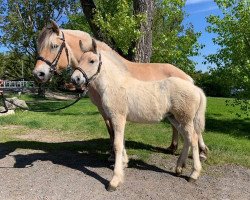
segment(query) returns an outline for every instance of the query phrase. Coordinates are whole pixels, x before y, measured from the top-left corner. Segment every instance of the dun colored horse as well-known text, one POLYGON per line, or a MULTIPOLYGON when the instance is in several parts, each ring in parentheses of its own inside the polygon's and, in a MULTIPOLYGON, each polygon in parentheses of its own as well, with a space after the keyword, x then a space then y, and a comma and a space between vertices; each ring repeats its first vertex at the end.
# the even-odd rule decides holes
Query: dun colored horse
MULTIPOLYGON (((78 66, 78 62, 82 53, 79 47, 79 40, 82 40, 86 49, 91 48, 92 44, 92 38, 88 33, 75 30, 60 30, 57 24, 53 20, 48 26, 44 27, 39 36, 38 41, 38 49, 40 57, 38 59, 33 73, 38 80, 42 82, 48 81, 55 72, 59 72, 67 68, 69 65, 73 67, 78 66)), ((112 59, 114 58, 125 65, 132 76, 137 79, 145 81, 160 80, 170 77, 178 77, 193 83, 192 78, 179 69, 174 66, 169 64, 147 63, 137 63, 131 62, 121 57, 106 44, 100 41, 96 41, 98 49, 109 52, 113 55, 112 59)), ((92 101, 97 107, 104 119, 111 139, 111 146, 113 143, 113 128, 109 118, 106 115, 103 108, 100 96, 95 88, 91 88, 88 93, 92 101)), ((178 131, 173 127, 173 133, 172 142, 168 149, 170 152, 174 153, 177 148, 178 142, 178 131)), ((199 139, 200 155, 201 158, 206 159, 207 147, 203 144, 202 135, 199 139)))
POLYGON ((84 84, 90 88, 94 88, 100 96, 105 114, 110 119, 114 132, 114 142, 115 160, 114 173, 109 185, 109 190, 115 190, 124 179, 123 164, 128 161, 124 144, 124 132, 126 121, 130 121, 140 123, 152 123, 159 122, 167 117, 170 122, 181 134, 184 140, 184 146, 177 162, 176 173, 181 175, 182 169, 186 163, 190 146, 192 147, 193 165, 193 170, 189 178, 190 181, 194 181, 200 176, 201 166, 199 155, 198 138, 204 130, 205 122, 206 98, 202 90, 191 83, 182 79, 176 77, 172 77, 159 81, 140 81, 132 76, 125 65, 114 58, 112 53, 101 50, 97 51, 95 40, 92 40, 92 46, 91 50, 85 48, 80 41, 80 46, 83 53, 79 62, 79 65, 71 76, 72 81, 78 85, 84 84))

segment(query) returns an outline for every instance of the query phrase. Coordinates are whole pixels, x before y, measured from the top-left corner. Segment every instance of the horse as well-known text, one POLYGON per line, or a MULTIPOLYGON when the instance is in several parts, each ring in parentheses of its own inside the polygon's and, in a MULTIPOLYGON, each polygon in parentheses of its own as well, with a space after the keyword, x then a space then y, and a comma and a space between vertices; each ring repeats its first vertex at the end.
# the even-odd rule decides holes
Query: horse
POLYGON ((128 161, 124 144, 124 132, 126 121, 141 123, 154 123, 159 122, 167 118, 170 122, 181 134, 184 140, 184 146, 176 166, 176 173, 180 175, 187 159, 190 146, 191 146, 193 159, 193 170, 188 181, 195 181, 199 176, 202 168, 199 156, 198 137, 204 131, 205 123, 206 97, 202 90, 188 81, 175 77, 171 77, 158 81, 150 81, 146 82, 137 79, 132 76, 126 66, 118 60, 113 59, 111 53, 97 49, 95 40, 92 40, 92 48, 87 50, 80 40, 80 47, 83 53, 79 61, 79 65, 72 74, 71 79, 76 85, 80 85, 84 84, 88 88, 94 87, 100 96, 105 114, 111 121, 114 132, 114 142, 115 160, 114 173, 109 185, 108 190, 113 191, 124 181, 123 163, 125 159, 125 166, 128 161))
MULTIPOLYGON (((79 47, 79 40, 83 41, 86 48, 91 48, 92 42, 92 37, 88 33, 76 30, 60 30, 57 24, 51 20, 51 23, 44 27, 40 33, 38 39, 38 50, 39 56, 33 71, 34 76, 41 82, 47 82, 53 74, 58 73, 66 69, 69 65, 73 67, 78 66, 78 61, 82 53, 79 47)), ((133 77, 139 80, 148 81, 157 80, 161 80, 168 77, 178 77, 193 83, 193 79, 188 75, 178 68, 170 64, 150 63, 136 63, 128 61, 119 55, 106 44, 100 41, 96 41, 98 48, 108 52, 112 53, 114 58, 125 64, 133 77)), ((91 88, 88 93, 89 96, 92 102, 96 105, 104 120, 110 136, 111 143, 111 153, 112 151, 113 139, 113 128, 109 118, 105 114, 99 95, 95 89, 96 88, 91 88)), ((167 151, 173 154, 177 150, 178 142, 178 131, 173 127, 173 132, 171 145, 167 149, 167 151)), ((207 157, 207 153, 208 149, 204 143, 201 135, 199 139, 200 156, 204 161, 207 157)), ((112 154, 109 160, 113 160, 112 154)))

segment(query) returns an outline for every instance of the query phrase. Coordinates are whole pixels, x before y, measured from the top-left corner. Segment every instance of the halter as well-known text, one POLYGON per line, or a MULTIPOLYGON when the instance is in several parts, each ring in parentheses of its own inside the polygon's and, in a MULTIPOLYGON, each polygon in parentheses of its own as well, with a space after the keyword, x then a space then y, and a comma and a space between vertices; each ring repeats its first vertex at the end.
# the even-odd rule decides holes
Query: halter
POLYGON ((63 41, 57 54, 53 61, 51 62, 45 59, 44 57, 40 56, 37 57, 37 61, 40 60, 44 62, 48 65, 50 66, 50 72, 53 74, 57 73, 56 72, 56 67, 60 58, 62 52, 65 47, 66 57, 67 55, 68 66, 69 64, 69 57, 68 50, 66 46, 64 34, 62 31, 62 38, 59 38, 63 41))
POLYGON ((79 70, 82 74, 84 77, 86 81, 85 83, 85 87, 88 88, 89 85, 95 78, 100 72, 102 63, 101 58, 101 54, 99 54, 99 63, 98 68, 95 74, 89 78, 88 77, 84 70, 83 69, 79 67, 75 67, 75 70, 79 70))

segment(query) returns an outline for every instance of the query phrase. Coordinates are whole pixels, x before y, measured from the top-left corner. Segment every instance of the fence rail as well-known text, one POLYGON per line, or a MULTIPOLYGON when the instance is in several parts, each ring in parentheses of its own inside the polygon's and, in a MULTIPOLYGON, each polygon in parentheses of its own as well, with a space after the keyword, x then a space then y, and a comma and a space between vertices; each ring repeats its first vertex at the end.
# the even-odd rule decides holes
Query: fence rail
POLYGON ((15 81, 1 80, 0 83, 0 89, 3 90, 10 90, 19 89, 30 88, 34 88, 35 86, 35 82, 33 81, 25 81, 23 80, 19 81, 15 81))

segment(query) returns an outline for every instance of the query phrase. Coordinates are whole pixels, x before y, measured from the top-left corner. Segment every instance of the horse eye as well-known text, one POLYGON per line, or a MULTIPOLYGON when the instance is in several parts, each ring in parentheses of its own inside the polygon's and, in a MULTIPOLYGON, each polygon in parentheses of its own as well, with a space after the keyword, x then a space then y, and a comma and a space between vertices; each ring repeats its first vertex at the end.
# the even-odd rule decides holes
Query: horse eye
POLYGON ((95 61, 94 60, 90 60, 90 62, 92 65, 95 61))

